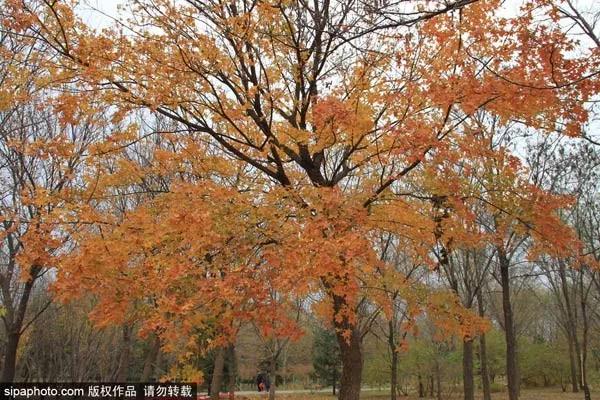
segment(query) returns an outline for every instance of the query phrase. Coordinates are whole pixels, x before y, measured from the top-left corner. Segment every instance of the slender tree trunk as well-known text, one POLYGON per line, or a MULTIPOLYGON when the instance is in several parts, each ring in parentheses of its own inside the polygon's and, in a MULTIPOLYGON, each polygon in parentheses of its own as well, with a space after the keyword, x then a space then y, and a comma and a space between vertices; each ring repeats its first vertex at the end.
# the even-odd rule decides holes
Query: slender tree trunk
POLYGON ((276 357, 272 356, 270 362, 270 366, 269 370, 270 379, 269 400, 275 400, 276 387, 277 367, 277 361, 276 357))
POLYGON ((582 322, 583 326, 582 339, 581 366, 581 374, 582 388, 584 392, 584 396, 585 400, 592 400, 587 378, 587 360, 589 332, 589 327, 587 311, 587 291, 584 291, 584 270, 580 270, 580 301, 582 316, 582 322))
POLYGON ((577 359, 577 367, 578 381, 577 379, 579 389, 583 389, 582 375, 581 366, 582 353, 581 344, 577 336, 578 334, 576 330, 575 329, 574 343, 576 359, 577 359))
POLYGON ((391 389, 391 400, 397 400, 397 381, 398 359, 398 352, 396 344, 394 335, 395 329, 394 330, 395 324, 393 319, 388 322, 389 328, 388 344, 390 349, 391 355, 391 389))
POLYGON ((391 400, 396 400, 397 398, 397 390, 398 384, 397 380, 398 360, 398 355, 397 351, 393 351, 392 353, 391 368, 391 400))
POLYGON ((584 392, 584 399, 587 400, 591 400, 591 394, 587 379, 587 350, 582 353, 581 367, 582 375, 582 384, 583 382, 582 388, 584 392))
POLYGON ((225 359, 225 350, 222 346, 216 349, 213 371, 210 388, 211 388, 211 400, 218 400, 223 380, 223 374, 225 359))
POLYGON ((577 323, 576 310, 574 306, 566 276, 565 265, 561 262, 559 262, 559 274, 561 285, 562 294, 565 302, 565 306, 567 321, 567 333, 569 344, 570 359, 571 365, 571 370, 572 380, 572 384, 573 392, 579 392, 579 389, 582 384, 581 379, 581 371, 580 367, 581 351, 577 335, 577 323), (570 355, 574 349, 574 355, 570 355), (573 372, 575 372, 575 376, 573 376, 573 372))
POLYGON ((145 360, 140 382, 149 382, 153 374, 155 365, 157 360, 160 349, 160 341, 157 335, 153 334, 150 339, 150 347, 147 355, 145 360))
POLYGON ((429 397, 433 398, 434 396, 435 387, 434 380, 434 376, 432 375, 430 375, 430 388, 429 386, 430 395, 429 397))
POLYGON ((333 392, 333 396, 336 396, 337 391, 336 390, 338 385, 337 385, 339 378, 337 370, 337 368, 334 368, 333 371, 332 388, 333 392))
POLYGON ((570 370, 572 390, 573 393, 579 392, 577 366, 578 361, 577 360, 574 347, 574 341, 570 327, 567 327, 567 336, 569 356, 570 370))
POLYGON ((30 277, 24 285, 23 292, 19 300, 18 305, 14 311, 10 314, 6 325, 7 339, 3 361, 3 366, 2 375, 0 379, 1 382, 13 382, 15 377, 16 371, 17 352, 19 343, 22 333, 24 319, 35 280, 40 272, 41 268, 35 266, 30 269, 30 277))
POLYGON ((514 318, 510 296, 510 274, 509 276, 510 263, 505 251, 502 247, 497 247, 500 270, 502 291, 503 312, 504 316, 504 325, 506 344, 506 372, 508 388, 508 394, 509 400, 518 400, 519 396, 519 377, 517 351, 517 346, 516 333, 514 323, 514 318))
POLYGON ((163 361, 164 361, 163 356, 163 352, 159 351, 156 360, 154 368, 154 374, 157 376, 161 376, 161 373, 163 373, 165 367, 163 361))
POLYGON ((441 371, 440 366, 438 360, 436 360, 435 364, 435 368, 436 388, 437 400, 442 400, 442 394, 441 375, 441 371))
POLYGON ((228 348, 228 359, 229 363, 228 374, 228 389, 230 400, 234 400, 233 399, 235 395, 236 388, 237 366, 237 361, 235 348, 235 344, 231 343, 228 348))
MULTIPOLYGON (((480 366, 481 368, 480 373, 482 382, 483 396, 483 400, 491 400, 491 388, 488 364, 487 352, 486 337, 483 332, 479 337, 479 344, 480 366)), ((485 317, 485 313, 483 301, 483 297, 481 291, 481 287, 477 291, 478 312, 480 317, 485 317)))
POLYGON ((123 339, 121 353, 117 370, 115 374, 115 382, 126 382, 127 380, 129 369, 130 352, 131 344, 131 327, 125 324, 122 328, 123 339))
POLYGON ((464 400, 474 400, 475 386, 474 388, 473 357, 473 341, 471 339, 463 341, 463 378, 464 400))
POLYGON ((425 392, 421 374, 418 374, 418 396, 419 398, 423 398, 425 396, 425 392))

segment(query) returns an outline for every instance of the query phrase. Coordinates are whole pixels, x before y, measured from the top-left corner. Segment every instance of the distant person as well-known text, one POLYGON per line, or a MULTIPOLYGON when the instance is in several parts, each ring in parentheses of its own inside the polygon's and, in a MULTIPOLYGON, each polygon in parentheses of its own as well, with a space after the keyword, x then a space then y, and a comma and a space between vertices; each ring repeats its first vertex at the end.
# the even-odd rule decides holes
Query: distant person
POLYGON ((264 379, 264 375, 261 373, 259 373, 256 378, 256 380, 257 388, 258 392, 262 392, 265 388, 264 379))
POLYGON ((262 372, 257 375, 256 381, 258 392, 264 392, 262 391, 268 392, 270 389, 270 383, 268 375, 262 372))

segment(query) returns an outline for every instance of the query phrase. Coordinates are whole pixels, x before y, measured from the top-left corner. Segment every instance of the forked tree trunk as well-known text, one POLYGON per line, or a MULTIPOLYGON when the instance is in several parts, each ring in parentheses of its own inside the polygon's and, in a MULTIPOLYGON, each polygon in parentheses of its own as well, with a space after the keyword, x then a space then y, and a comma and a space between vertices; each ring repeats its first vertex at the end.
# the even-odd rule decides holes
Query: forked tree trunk
POLYGON ((516 333, 514 323, 514 318, 510 296, 510 262, 503 247, 497 247, 501 279, 505 337, 506 343, 506 371, 508 390, 508 394, 509 400, 518 400, 519 396, 519 377, 517 353, 517 346, 516 333))
POLYGON ((35 266, 30 269, 30 277, 24 285, 23 292, 19 300, 17 307, 8 316, 6 325, 7 337, 6 345, 2 365, 3 367, 0 382, 13 382, 15 377, 18 346, 22 334, 23 324, 29 300, 35 280, 40 272, 40 268, 35 266))
POLYGON ((475 387, 474 389, 473 358, 473 343, 472 339, 463 341, 463 378, 464 400, 474 400, 474 395, 475 387))
POLYGON ((565 304, 567 323, 566 329, 567 333, 569 350, 571 376, 572 382, 572 392, 579 392, 579 389, 582 384, 581 379, 581 375, 580 361, 581 351, 577 335, 577 322, 576 311, 571 296, 566 276, 565 265, 559 261, 559 274, 561 285, 561 289, 565 304))
POLYGON ((211 395, 211 400, 219 400, 219 395, 223 380, 223 374, 225 359, 225 351, 223 347, 216 348, 216 350, 214 365, 210 388, 211 395))

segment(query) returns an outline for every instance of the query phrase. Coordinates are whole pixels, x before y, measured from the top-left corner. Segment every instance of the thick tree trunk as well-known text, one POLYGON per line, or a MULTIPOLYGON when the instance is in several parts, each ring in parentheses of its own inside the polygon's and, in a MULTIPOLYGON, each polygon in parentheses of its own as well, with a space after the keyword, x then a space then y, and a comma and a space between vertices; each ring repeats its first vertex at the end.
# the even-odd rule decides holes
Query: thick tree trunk
POLYGON ((225 361, 225 350, 222 346, 216 349, 212 378, 210 386, 211 400, 218 400, 223 380, 223 373, 225 361))
POLYGON ((516 333, 514 323, 514 318, 510 296, 510 273, 509 275, 510 264, 509 260, 504 249, 498 246, 498 255, 501 279, 503 311, 504 317, 504 327, 506 343, 506 372, 508 388, 508 394, 509 400, 518 400, 519 396, 519 377, 517 351, 517 346, 516 333))
POLYGON ((16 358, 18 346, 21 334, 10 333, 7 339, 3 364, 4 367, 2 373, 2 382, 13 382, 16 371, 16 358))
POLYGON ((360 333, 354 328, 352 328, 348 340, 343 331, 336 332, 338 343, 340 348, 342 363, 342 372, 340 380, 339 400, 360 400, 360 394, 363 363, 360 333))
POLYGON ((463 343, 463 378, 464 400, 474 400, 475 387, 474 386, 473 359, 473 340, 464 340, 463 343))
MULTIPOLYGON (((483 400, 491 400, 491 388, 488 364, 487 352, 486 337, 483 332, 479 337, 479 341, 480 369, 481 367, 480 373, 482 384, 483 396, 483 400)), ((481 287, 477 291, 478 312, 480 317, 485 317, 485 313, 483 301, 483 297, 481 291, 481 287)))
POLYGON ((340 387, 338 397, 339 400, 360 400, 360 394, 363 364, 362 345, 362 336, 359 330, 344 314, 351 305, 348 304, 346 297, 334 294, 332 296, 335 316, 333 322, 339 347, 342 364, 342 371, 340 379, 340 387))
POLYGON ((131 327, 127 325, 122 327, 123 342, 122 343, 121 353, 119 358, 119 362, 117 370, 115 374, 115 382, 126 382, 128 377, 129 369, 130 354, 131 344, 131 327))
POLYGON ((160 342, 159 337, 153 334, 150 338, 150 347, 147 355, 145 360, 140 382, 148 382, 152 378, 158 356, 160 349, 160 342))

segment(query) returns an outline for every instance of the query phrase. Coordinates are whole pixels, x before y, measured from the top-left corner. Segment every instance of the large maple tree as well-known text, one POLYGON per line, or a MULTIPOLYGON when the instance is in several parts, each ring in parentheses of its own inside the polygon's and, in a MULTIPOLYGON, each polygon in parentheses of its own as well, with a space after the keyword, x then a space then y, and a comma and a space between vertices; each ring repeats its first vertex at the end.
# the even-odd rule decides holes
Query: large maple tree
POLYGON ((399 291, 412 306, 414 316, 425 310, 444 327, 472 337, 480 327, 480 320, 460 309, 459 302, 402 277, 378 257, 375 237, 383 232, 402 238, 403 252, 434 269, 455 246, 472 246, 482 235, 470 226, 472 205, 482 201, 535 235, 541 250, 568 248, 563 228, 553 213, 565 203, 533 186, 517 183, 518 161, 503 148, 490 148, 488 130, 479 115, 492 115, 498 126, 515 120, 529 128, 575 135, 588 117, 582 103, 597 91, 597 53, 578 58, 571 55, 576 44, 561 31, 551 5, 530 0, 513 17, 502 11, 500 1, 410 2, 313 1, 138 0, 130 2, 131 15, 99 33, 78 19, 71 1, 9 1, 5 25, 50 47, 40 57, 55 81, 73 88, 58 101, 57 109, 68 124, 74 109, 87 109, 92 99, 112 106, 114 123, 127 123, 134 110, 145 109, 177 125, 166 135, 173 147, 154 151, 150 165, 118 156, 120 150, 137 140, 124 133, 101 145, 97 164, 90 166, 89 197, 99 199, 92 207, 82 207, 82 220, 102 222, 77 234, 79 249, 59 265, 58 293, 68 297, 86 290, 101 296, 98 318, 109 323, 135 317, 146 322, 146 327, 174 341, 204 326, 215 330, 215 337, 226 338, 237 320, 255 320, 267 334, 295 335, 285 305, 309 293, 321 293, 320 313, 335 326, 343 364, 339 399, 355 400, 360 394, 365 304, 386 311, 388 299, 381 291, 399 291), (105 199, 150 178, 169 178, 139 203, 115 213, 105 199), (494 185, 471 184, 493 177, 494 185), (465 160, 476 160, 483 168, 471 166, 465 160))

